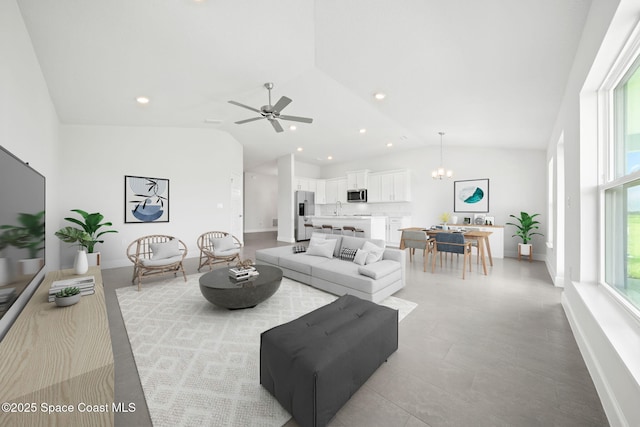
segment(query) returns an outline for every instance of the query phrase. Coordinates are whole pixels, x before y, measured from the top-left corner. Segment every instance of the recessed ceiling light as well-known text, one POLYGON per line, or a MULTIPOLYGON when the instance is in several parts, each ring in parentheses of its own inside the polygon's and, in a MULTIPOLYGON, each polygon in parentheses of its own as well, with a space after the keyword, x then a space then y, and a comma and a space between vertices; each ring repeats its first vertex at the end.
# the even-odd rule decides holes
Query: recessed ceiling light
POLYGON ((389 142, 391 143, 387 143, 386 146, 388 147, 392 147, 393 145, 393 143, 389 142))
POLYGON ((292 125, 288 128, 292 131, 294 131, 298 128, 294 125, 292 125))
POLYGON ((362 128, 358 131, 362 134, 366 133, 366 129, 364 128, 362 128))
POLYGON ((303 148, 302 147, 298 147, 297 150, 299 152, 303 151, 303 148))
POLYGON ((386 96, 386 94, 381 92, 376 92, 378 93, 374 93, 374 98, 377 100, 383 100, 386 96))
POLYGON ((332 160, 334 158, 332 156, 328 156, 327 158, 328 160, 332 160))
POLYGON ((136 101, 140 104, 144 105, 149 103, 150 101, 151 100, 147 97, 143 96, 138 96, 137 98, 136 96, 136 101))

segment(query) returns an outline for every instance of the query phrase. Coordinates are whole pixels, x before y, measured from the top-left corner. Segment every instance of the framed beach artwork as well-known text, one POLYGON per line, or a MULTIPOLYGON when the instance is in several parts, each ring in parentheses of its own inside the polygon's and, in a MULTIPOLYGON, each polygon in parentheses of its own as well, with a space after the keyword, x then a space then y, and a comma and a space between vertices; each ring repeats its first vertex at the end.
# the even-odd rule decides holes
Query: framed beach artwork
POLYGON ((489 212, 489 179, 477 179, 471 180, 454 181, 454 212, 489 212))
POLYGON ((146 223, 169 222, 169 179, 134 176, 125 176, 125 223, 146 223))

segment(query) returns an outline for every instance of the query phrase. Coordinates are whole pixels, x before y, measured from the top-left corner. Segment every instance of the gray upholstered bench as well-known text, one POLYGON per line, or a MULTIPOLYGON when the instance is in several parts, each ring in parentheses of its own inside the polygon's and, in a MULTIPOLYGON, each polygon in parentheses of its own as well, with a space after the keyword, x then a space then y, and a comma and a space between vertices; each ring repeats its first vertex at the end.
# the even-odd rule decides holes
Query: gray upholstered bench
POLYGON ((314 427, 325 426, 344 404, 391 354, 398 349, 398 311, 349 295, 344 295, 335 301, 288 323, 270 329, 261 334, 260 363, 260 383, 268 390, 302 427, 314 427))

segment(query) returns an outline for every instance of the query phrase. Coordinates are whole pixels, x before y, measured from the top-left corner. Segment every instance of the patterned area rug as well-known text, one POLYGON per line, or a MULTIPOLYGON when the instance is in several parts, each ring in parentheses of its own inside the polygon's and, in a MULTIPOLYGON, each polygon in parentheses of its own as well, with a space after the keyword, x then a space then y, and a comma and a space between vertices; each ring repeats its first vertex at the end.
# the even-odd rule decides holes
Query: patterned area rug
MULTIPOLYGON (((117 295, 152 421, 154 426, 281 426, 292 417, 259 383, 259 361, 260 333, 274 326, 287 322, 335 300, 337 297, 300 283, 284 278, 278 291, 271 298, 252 309, 230 311, 212 305, 201 295, 198 280, 201 274, 189 275, 186 285, 182 278, 174 278, 144 286, 139 293, 134 286, 117 289, 117 295)), ((399 310, 399 319, 405 317, 417 304, 390 296, 382 304, 399 310)))

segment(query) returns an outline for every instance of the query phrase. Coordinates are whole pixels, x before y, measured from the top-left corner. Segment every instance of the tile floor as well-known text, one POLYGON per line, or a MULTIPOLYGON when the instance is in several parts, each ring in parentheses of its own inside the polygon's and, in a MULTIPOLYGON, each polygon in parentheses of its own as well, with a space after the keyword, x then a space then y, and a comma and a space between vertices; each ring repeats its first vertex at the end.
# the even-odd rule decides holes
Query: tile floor
MULTIPOLYGON (((519 262, 514 259, 495 260, 488 276, 482 275, 476 265, 466 281, 461 279, 461 261, 454 260, 432 274, 423 272, 422 258, 418 256, 407 267, 407 287, 394 295, 418 303, 418 307, 400 323, 400 349, 378 370, 339 412, 329 425, 336 427, 349 426, 419 427, 454 426, 608 426, 607 420, 560 303, 562 289, 554 289, 543 262, 519 262)), ((134 426, 143 427, 151 424, 115 293, 116 288, 130 285, 132 268, 103 269, 108 311, 115 361, 115 401, 136 403, 136 412, 115 415, 115 427, 134 426)), ((278 245, 273 234, 261 233, 246 236, 243 258, 253 258, 256 249, 278 245)), ((196 272, 197 260, 189 259, 186 266, 188 275, 196 272)), ((298 426, 292 419, 286 427, 298 426)), ((151 278, 147 286, 154 285, 151 278)))

